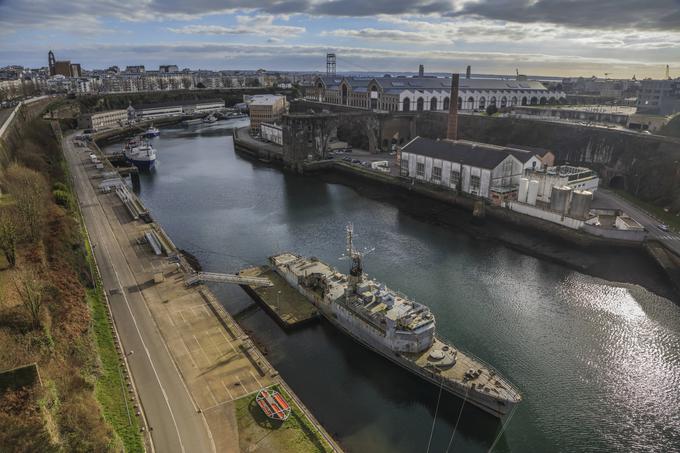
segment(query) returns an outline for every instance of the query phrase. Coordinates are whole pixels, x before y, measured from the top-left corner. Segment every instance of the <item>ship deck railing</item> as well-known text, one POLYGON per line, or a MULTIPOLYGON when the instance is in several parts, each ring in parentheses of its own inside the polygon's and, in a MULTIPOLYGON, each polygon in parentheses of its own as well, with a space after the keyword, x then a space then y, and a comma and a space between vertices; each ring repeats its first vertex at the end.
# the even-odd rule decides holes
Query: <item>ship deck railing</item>
MULTIPOLYGON (((506 378, 505 375, 485 361, 474 354, 463 348, 456 346, 453 348, 462 353, 480 364, 484 368, 488 369, 490 371, 494 372, 496 379, 501 378, 502 380, 502 384, 508 388, 511 392, 521 397, 521 393, 519 389, 506 378)), ((437 337, 436 337, 439 341, 445 344, 450 344, 437 337)))

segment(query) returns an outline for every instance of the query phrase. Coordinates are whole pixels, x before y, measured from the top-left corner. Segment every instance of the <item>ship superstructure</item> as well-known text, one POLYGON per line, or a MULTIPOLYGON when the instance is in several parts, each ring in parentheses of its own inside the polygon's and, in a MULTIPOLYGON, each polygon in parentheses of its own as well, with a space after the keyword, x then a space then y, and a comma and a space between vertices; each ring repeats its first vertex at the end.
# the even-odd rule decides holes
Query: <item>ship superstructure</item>
POLYGON ((123 148, 124 155, 127 161, 138 168, 141 171, 148 171, 154 168, 156 161, 156 151, 147 140, 139 139, 141 140, 133 139, 125 144, 123 148))
POLYGON ((349 274, 344 274, 315 258, 306 258, 289 252, 270 257, 274 269, 294 287, 309 299, 331 323, 367 347, 379 353, 394 362, 473 404, 499 417, 506 415, 521 399, 521 393, 494 369, 482 361, 437 337, 435 318, 427 306, 420 304, 374 280, 367 277, 363 272, 363 254, 355 249, 353 243, 353 229, 350 224, 347 228, 347 258, 351 261, 349 274))

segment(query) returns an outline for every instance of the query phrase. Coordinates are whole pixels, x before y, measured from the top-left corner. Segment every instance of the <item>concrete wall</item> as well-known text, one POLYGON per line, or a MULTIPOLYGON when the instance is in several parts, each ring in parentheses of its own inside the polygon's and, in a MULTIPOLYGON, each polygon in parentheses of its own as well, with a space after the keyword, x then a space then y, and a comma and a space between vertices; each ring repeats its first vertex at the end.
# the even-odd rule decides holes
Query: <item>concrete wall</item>
POLYGON ((506 205, 510 210, 534 217, 549 221, 572 229, 577 230, 583 227, 584 222, 580 220, 564 216, 556 212, 544 210, 535 206, 517 202, 508 202, 506 205))
POLYGON ((634 242, 643 242, 647 236, 647 231, 624 230, 614 229, 606 229, 597 227, 592 225, 584 224, 582 230, 588 233, 599 237, 618 240, 634 242))

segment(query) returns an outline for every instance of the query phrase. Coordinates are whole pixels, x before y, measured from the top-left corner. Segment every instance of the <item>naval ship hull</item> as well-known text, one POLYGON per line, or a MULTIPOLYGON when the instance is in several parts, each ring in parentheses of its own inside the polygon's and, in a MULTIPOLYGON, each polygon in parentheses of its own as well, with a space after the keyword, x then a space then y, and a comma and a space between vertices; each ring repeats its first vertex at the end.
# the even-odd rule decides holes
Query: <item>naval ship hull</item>
POLYGON ((364 331, 354 326, 341 317, 341 313, 334 312, 333 306, 322 299, 317 293, 304 287, 299 284, 295 275, 281 270, 277 266, 273 266, 276 272, 281 276, 292 286, 318 308, 323 317, 342 332, 346 334, 365 347, 379 354, 394 363, 452 394, 494 416, 502 419, 512 411, 516 403, 509 401, 500 401, 486 394, 471 390, 467 387, 454 381, 443 379, 429 370, 418 365, 400 353, 394 351, 377 341, 364 331))

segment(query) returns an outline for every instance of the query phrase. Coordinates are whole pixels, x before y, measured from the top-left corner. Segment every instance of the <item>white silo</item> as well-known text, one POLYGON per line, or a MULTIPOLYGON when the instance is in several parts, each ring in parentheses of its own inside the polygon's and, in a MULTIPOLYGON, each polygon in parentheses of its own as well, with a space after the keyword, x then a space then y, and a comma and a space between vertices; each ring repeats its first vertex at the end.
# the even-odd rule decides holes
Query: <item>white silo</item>
POLYGON ((519 184, 518 197, 518 201, 522 203, 526 203, 527 201, 528 190, 529 186, 529 182, 528 178, 520 178, 519 184))
POLYGON ((567 209, 569 205, 569 201, 571 194, 571 187, 567 186, 553 186, 551 192, 550 209, 558 212, 563 214, 567 212, 567 209))
POLYGON ((527 197, 527 203, 531 205, 536 205, 537 195, 538 195, 539 183, 537 180, 531 180, 529 183, 527 197))
POLYGON ((570 216, 579 219, 583 219, 587 218, 590 210, 590 206, 593 198, 592 192, 583 190, 574 190, 572 197, 571 205, 569 210, 570 216))

